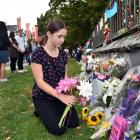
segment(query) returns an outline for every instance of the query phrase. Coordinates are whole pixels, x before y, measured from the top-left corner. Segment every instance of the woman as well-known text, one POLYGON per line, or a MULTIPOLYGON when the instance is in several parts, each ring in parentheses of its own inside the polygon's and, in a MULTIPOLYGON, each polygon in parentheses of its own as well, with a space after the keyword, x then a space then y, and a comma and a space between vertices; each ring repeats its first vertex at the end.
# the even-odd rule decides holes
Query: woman
POLYGON ((71 106, 75 104, 76 100, 77 99, 73 96, 62 94, 57 94, 55 89, 58 84, 58 82, 66 76, 67 76, 66 63, 67 65, 67 56, 66 52, 62 49, 60 49, 62 44, 64 43, 64 40, 67 33, 67 30, 63 21, 56 19, 50 20, 46 27, 46 33, 44 38, 42 42, 44 47, 40 47, 36 49, 32 56, 32 61, 31 66, 32 70, 35 80, 35 84, 34 84, 32 96, 35 109, 35 114, 39 116, 42 120, 45 126, 48 130, 51 133, 55 135, 61 135, 65 133, 67 127, 68 128, 74 128, 78 126, 79 125, 78 116, 73 106, 70 112, 65 121, 64 127, 60 128, 58 126, 60 119, 66 106, 67 105, 71 106))
POLYGON ((8 48, 10 45, 11 44, 9 39, 8 37, 6 25, 3 21, 0 21, 0 82, 4 82, 9 80, 6 78, 5 77, 5 68, 6 62, 10 61, 9 60, 8 53, 8 48))
POLYGON ((12 73, 16 73, 16 64, 18 57, 18 51, 20 51, 18 47, 18 44, 15 38, 15 33, 14 32, 10 32, 10 35, 9 35, 11 42, 11 44, 9 48, 10 64, 11 71, 12 73))

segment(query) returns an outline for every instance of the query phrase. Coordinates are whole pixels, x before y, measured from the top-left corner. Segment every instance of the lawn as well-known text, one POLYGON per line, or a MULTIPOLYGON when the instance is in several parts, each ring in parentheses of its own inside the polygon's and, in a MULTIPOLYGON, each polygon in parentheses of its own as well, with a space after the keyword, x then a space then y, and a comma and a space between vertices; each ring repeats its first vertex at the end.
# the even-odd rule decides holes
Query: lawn
MULTIPOLYGON (((80 124, 81 128, 79 129, 68 129, 68 131, 63 136, 59 137, 54 136, 47 132, 46 128, 43 126, 41 120, 33 115, 33 106, 31 98, 31 92, 34 81, 31 71, 30 66, 27 67, 28 71, 28 72, 22 74, 16 73, 18 74, 11 74, 8 70, 7 72, 8 78, 9 76, 9 81, 4 83, 0 83, 0 140, 88 140, 89 138, 93 133, 93 129, 88 128, 86 124, 82 123, 80 124)), ((80 72, 80 66, 72 59, 69 60, 68 71, 68 75, 71 76, 75 76, 79 74, 80 72)), ((76 107, 80 117, 81 106, 78 106, 76 107)))

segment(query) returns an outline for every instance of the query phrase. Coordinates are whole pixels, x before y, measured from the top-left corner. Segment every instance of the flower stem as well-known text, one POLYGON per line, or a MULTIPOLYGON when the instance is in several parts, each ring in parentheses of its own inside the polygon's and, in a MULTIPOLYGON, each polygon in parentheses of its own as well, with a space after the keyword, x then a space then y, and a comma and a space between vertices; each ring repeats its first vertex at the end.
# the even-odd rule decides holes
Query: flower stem
POLYGON ((66 106, 66 107, 63 113, 58 125, 60 129, 62 126, 63 122, 65 119, 67 115, 69 110, 70 110, 71 107, 70 106, 66 106))

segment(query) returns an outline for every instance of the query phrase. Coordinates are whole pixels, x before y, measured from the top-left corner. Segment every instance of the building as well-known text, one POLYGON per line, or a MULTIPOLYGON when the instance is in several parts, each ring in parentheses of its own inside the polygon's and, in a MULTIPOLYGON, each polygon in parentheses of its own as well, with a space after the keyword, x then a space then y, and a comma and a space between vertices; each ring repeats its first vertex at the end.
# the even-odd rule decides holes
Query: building
POLYGON ((7 28, 8 32, 13 31, 13 32, 17 32, 17 25, 7 25, 7 28))

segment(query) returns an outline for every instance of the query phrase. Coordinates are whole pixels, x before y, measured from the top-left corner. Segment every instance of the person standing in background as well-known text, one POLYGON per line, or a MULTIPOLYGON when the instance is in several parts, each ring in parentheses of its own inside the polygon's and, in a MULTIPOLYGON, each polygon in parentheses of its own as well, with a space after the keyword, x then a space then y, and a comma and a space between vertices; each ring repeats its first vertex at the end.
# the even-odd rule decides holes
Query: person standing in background
POLYGON ((18 58, 18 63, 17 61, 18 65, 18 72, 20 73, 22 73, 28 70, 24 70, 23 66, 23 62, 25 54, 25 41, 23 36, 22 35, 22 30, 19 30, 18 32, 18 36, 16 36, 16 38, 18 45, 19 49, 18 58))
POLYGON ((27 46, 25 52, 26 61, 27 61, 29 65, 31 64, 31 60, 32 50, 32 44, 30 39, 28 40, 27 41, 27 46))
POLYGON ((64 51, 66 52, 68 57, 69 57, 69 52, 68 48, 65 48, 64 51))
POLYGON ((9 48, 10 63, 11 72, 14 73, 16 73, 16 64, 18 57, 18 53, 20 50, 18 46, 18 44, 15 38, 15 33, 14 32, 10 32, 9 36, 11 43, 10 47, 9 48))
POLYGON ((9 39, 8 37, 6 25, 3 21, 0 21, 0 82, 4 82, 9 80, 6 78, 5 77, 5 68, 6 62, 10 61, 9 60, 8 53, 8 48, 11 44, 9 39))
POLYGON ((33 40, 31 43, 32 45, 32 52, 34 52, 38 46, 38 42, 37 42, 33 40))

